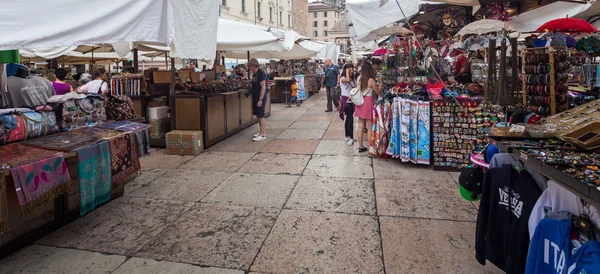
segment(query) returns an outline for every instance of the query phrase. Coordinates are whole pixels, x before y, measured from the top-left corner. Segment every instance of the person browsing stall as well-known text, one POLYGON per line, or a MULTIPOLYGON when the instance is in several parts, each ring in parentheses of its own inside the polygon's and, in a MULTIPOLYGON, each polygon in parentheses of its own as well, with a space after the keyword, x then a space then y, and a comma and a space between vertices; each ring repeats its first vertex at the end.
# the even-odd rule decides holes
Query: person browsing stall
POLYGON ((94 80, 89 82, 78 89, 77 92, 82 93, 95 93, 103 95, 103 96, 107 94, 108 90, 108 85, 106 81, 104 81, 104 70, 102 69, 98 69, 93 73, 94 80))
POLYGON ((73 89, 68 83, 64 82, 65 79, 67 75, 67 71, 64 69, 60 68, 56 70, 55 71, 55 81, 51 83, 54 88, 56 95, 63 95, 67 93, 75 91, 73 89))
MULTIPOLYGON (((359 152, 364 152, 368 149, 363 145, 364 133, 363 128, 371 129, 373 122, 373 110, 375 101, 372 97, 378 95, 382 89, 381 80, 379 79, 380 84, 377 84, 376 77, 376 73, 372 65, 368 62, 363 64, 357 83, 359 90, 363 94, 364 102, 362 106, 356 106, 355 112, 355 116, 359 118, 358 136, 359 152)), ((367 130, 368 137, 367 140, 370 141, 372 136, 372 130, 367 130)))
POLYGON ((252 74, 252 89, 251 87, 253 114, 258 118, 259 122, 260 132, 254 135, 253 141, 262 141, 266 139, 266 131, 265 108, 267 96, 266 75, 264 71, 259 68, 259 63, 257 59, 253 58, 248 62, 248 68, 252 74))
POLYGON ((334 106, 335 104, 336 109, 339 109, 338 95, 336 93, 336 88, 339 84, 340 74, 338 67, 332 64, 331 58, 327 58, 325 62, 325 70, 324 68, 325 80, 326 91, 327 101, 327 108, 325 112, 332 112, 332 102, 334 106))
POLYGON ((194 62, 190 62, 189 65, 190 68, 194 70, 194 72, 200 72, 202 71, 198 68, 197 67, 195 63, 194 62))
POLYGON ((339 112, 340 118, 344 120, 344 114, 345 116, 345 139, 347 142, 348 146, 352 146, 354 144, 353 123, 354 109, 354 105, 349 98, 351 90, 356 86, 356 81, 354 80, 353 65, 347 64, 343 66, 342 72, 342 76, 340 79, 341 93, 340 108, 339 112))

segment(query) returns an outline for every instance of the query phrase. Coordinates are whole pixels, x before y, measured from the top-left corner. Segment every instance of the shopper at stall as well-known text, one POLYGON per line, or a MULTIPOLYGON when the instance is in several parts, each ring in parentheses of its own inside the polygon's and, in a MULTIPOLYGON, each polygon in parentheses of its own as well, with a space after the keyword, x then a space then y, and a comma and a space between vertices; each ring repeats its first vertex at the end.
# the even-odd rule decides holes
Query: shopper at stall
POLYGON ((300 107, 302 101, 298 100, 298 93, 299 87, 297 84, 297 80, 294 78, 292 78, 291 83, 292 81, 291 90, 291 96, 290 101, 288 104, 288 108, 289 106, 290 108, 292 103, 296 103, 297 107, 300 107))
POLYGON ((73 89, 68 83, 64 82, 64 78, 65 79, 67 75, 67 71, 64 69, 60 68, 56 70, 55 71, 55 80, 52 84, 54 88, 56 95, 63 95, 69 92, 73 92, 74 90, 73 89))
POLYGON ((251 87, 252 98, 253 114, 258 118, 259 122, 260 132, 254 135, 253 141, 262 141, 266 139, 266 131, 265 108, 267 95, 266 82, 267 77, 264 71, 259 68, 259 63, 257 59, 253 58, 248 62, 248 68, 252 74, 252 89, 251 87))
MULTIPOLYGON (((364 102, 361 106, 356 106, 354 115, 359 118, 358 134, 359 152, 364 152, 368 149, 363 145, 364 133, 362 129, 366 128, 368 129, 372 128, 373 118, 373 111, 375 100, 373 99, 374 93, 378 96, 382 88, 381 79, 379 79, 379 85, 375 79, 376 75, 372 65, 368 62, 364 62, 362 66, 360 75, 357 82, 357 85, 361 93, 363 94, 364 102)), ((372 130, 367 131, 369 142, 371 139, 372 130)))
POLYGON ((339 115, 340 113, 340 118, 344 120, 344 113, 345 115, 345 140, 349 143, 346 143, 350 146, 354 145, 353 123, 354 109, 354 105, 350 99, 349 101, 350 92, 356 85, 355 78, 354 80, 353 66, 349 64, 345 64, 342 70, 342 75, 340 79, 341 93, 340 106, 339 115))
POLYGON ((93 73, 94 79, 94 80, 89 82, 78 89, 77 92, 84 93, 84 92, 91 93, 95 93, 103 95, 106 95, 108 91, 108 85, 106 81, 104 79, 104 69, 98 69, 93 73))
POLYGON ((325 62, 325 67, 324 71, 325 77, 325 83, 327 99, 327 108, 325 112, 332 112, 332 102, 334 106, 335 104, 336 109, 339 109, 338 95, 336 93, 336 88, 339 84, 340 74, 339 70, 337 66, 333 65, 331 59, 327 58, 325 62))
POLYGON ((195 63, 194 62, 190 62, 189 65, 190 68, 194 70, 194 72, 200 72, 202 71, 198 68, 197 67, 195 63))
POLYGON ((7 67, 7 92, 1 92, 0 95, 2 98, 0 107, 13 108, 27 107, 28 108, 34 108, 38 106, 46 105, 47 99, 55 95, 55 92, 51 82, 43 77, 30 76, 30 71, 28 67, 17 64, 9 64, 7 67))

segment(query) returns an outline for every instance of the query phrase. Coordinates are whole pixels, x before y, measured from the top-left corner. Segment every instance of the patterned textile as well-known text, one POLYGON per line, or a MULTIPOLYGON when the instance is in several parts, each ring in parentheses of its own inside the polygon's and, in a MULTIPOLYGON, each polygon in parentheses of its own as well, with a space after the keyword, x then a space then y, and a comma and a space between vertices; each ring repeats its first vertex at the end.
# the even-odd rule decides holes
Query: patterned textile
POLYGON ((42 158, 45 158, 56 155, 58 153, 55 151, 48 150, 26 146, 19 144, 8 144, 10 145, 0 146, 0 169, 8 169, 37 161, 42 158))
POLYGON ((418 136, 417 159, 417 163, 429 165, 430 163, 430 102, 425 102, 419 101, 418 118, 418 136))
POLYGON ((49 111, 47 112, 25 112, 20 114, 24 120, 26 124, 26 128, 27 132, 25 139, 31 139, 40 137, 52 134, 58 133, 59 129, 57 125, 56 117, 54 112, 49 111))
POLYGON ((150 128, 150 124, 146 124, 138 123, 126 120, 121 121, 103 123, 96 126, 101 128, 108 129, 112 129, 127 132, 138 131, 138 130, 150 128))
POLYGON ((112 185, 110 149, 108 141, 103 141, 97 144, 76 150, 78 161, 77 167, 78 173, 80 200, 80 215, 82 216, 91 211, 97 206, 110 200, 110 192, 112 185))
POLYGON ((345 116, 345 110, 347 103, 347 102, 349 98, 346 96, 342 96, 340 102, 339 115, 340 119, 344 120, 345 116))
POLYGON ((135 133, 130 133, 118 138, 109 139, 111 162, 111 166, 112 182, 115 184, 127 183, 138 176, 141 168, 137 151, 135 133))
POLYGON ((7 200, 7 194, 6 183, 4 175, 0 175, 0 236, 2 236, 8 229, 8 217, 7 213, 8 209, 7 200))
POLYGON ((59 126, 61 131, 67 131, 84 127, 90 127, 107 119, 104 108, 104 100, 100 97, 92 97, 88 96, 88 98, 82 99, 71 99, 58 105, 58 108, 60 112, 59 126))
POLYGON ((394 158, 398 158, 400 155, 400 101, 398 97, 394 97, 391 109, 392 113, 391 131, 389 144, 386 153, 394 158))
POLYGON ((125 133, 117 131, 91 127, 93 128, 82 128, 44 137, 22 142, 22 144, 47 149, 66 152, 73 151, 77 149, 91 145, 101 140, 106 140, 124 135, 125 133))
POLYGON ((417 163, 417 140, 418 118, 418 103, 415 101, 410 101, 410 106, 411 110, 410 115, 410 131, 409 135, 410 141, 410 161, 414 163, 417 163))
POLYGON ((138 155, 140 158, 151 155, 150 154, 149 132, 148 128, 143 130, 135 131, 136 143, 138 155))
POLYGON ((136 117, 136 114, 134 110, 134 106, 132 100, 128 96, 124 95, 118 95, 108 94, 106 101, 106 113, 107 119, 111 120, 115 120, 117 121, 131 119, 136 117))
POLYGON ((410 161, 410 138, 409 134, 410 130, 410 100, 400 99, 401 103, 400 133, 401 135, 401 150, 400 157, 403 162, 407 162, 410 161))
POLYGON ((3 127, 0 130, 3 131, 3 138, 0 142, 0 145, 17 142, 25 140, 26 136, 26 125, 24 119, 20 116, 16 114, 6 114, 0 115, 0 119, 2 120, 3 127))
POLYGON ((371 138, 368 153, 375 156, 377 155, 377 148, 379 144, 379 137, 380 137, 378 133, 378 123, 377 123, 379 118, 378 105, 372 108, 372 121, 371 138))
POLYGON ((22 209, 23 214, 28 214, 51 201, 54 197, 68 192, 70 187, 71 178, 66 164, 63 157, 62 153, 58 153, 49 157, 39 159, 36 161, 11 168, 11 174, 13 178, 17 196, 22 209))

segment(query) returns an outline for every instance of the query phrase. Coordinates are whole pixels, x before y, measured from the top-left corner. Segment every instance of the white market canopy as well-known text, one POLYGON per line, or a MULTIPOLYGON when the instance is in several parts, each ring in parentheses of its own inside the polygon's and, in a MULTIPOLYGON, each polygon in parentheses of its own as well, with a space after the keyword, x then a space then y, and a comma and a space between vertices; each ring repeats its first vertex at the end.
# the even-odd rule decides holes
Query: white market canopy
POLYGON ((217 36, 217 50, 222 51, 238 51, 242 52, 251 51, 285 51, 279 38, 259 26, 231 20, 227 19, 219 18, 218 23, 219 26, 217 36))
POLYGON ((347 16, 347 21, 350 27, 349 28, 350 35, 352 39, 361 39, 368 35, 370 32, 392 24, 400 20, 404 20, 403 11, 407 18, 409 18, 419 12, 419 7, 420 1, 416 0, 403 0, 398 2, 402 8, 402 11, 395 0, 386 1, 374 0, 349 0, 346 2, 347 16), (384 3, 381 7, 381 3, 384 3))
POLYGON ((214 0, 111 0, 97 1, 59 0, 52 1, 40 0, 20 1, 0 0, 0 50, 17 49, 45 49, 95 44, 121 44, 133 42, 150 43, 157 43, 170 47, 171 57, 184 58, 214 59, 216 52, 216 40, 218 25, 218 16, 219 2, 214 0), (50 14, 55 20, 36 21, 31 18, 47 18, 50 14))

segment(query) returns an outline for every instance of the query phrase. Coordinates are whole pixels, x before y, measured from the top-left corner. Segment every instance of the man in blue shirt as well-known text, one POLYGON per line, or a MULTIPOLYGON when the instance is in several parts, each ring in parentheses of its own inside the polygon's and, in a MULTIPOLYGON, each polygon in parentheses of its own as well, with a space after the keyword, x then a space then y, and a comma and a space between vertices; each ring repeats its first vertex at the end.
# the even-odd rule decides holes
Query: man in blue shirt
POLYGON ((336 88, 339 84, 340 74, 339 70, 337 66, 333 65, 331 59, 327 58, 325 62, 324 75, 325 73, 325 81, 327 100, 327 108, 325 112, 332 112, 332 101, 336 108, 339 109, 339 101, 338 94, 336 94, 336 88))
POLYGON ((268 92, 266 84, 267 80, 267 76, 263 70, 259 68, 259 63, 256 58, 252 58, 248 63, 248 67, 252 75, 252 86, 251 90, 252 96, 252 104, 253 114, 259 119, 260 132, 254 135, 253 141, 262 141, 266 139, 266 134, 265 130, 266 126, 265 113, 265 108, 267 97, 267 92, 268 92))

